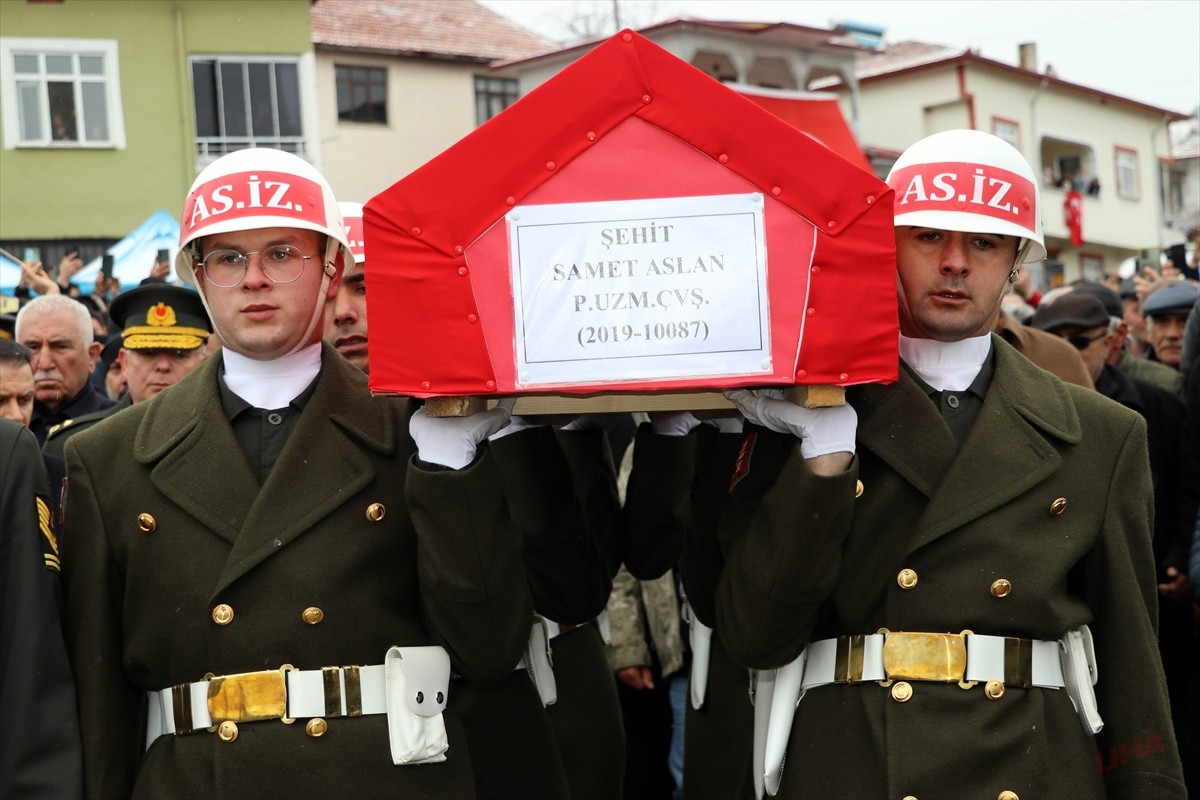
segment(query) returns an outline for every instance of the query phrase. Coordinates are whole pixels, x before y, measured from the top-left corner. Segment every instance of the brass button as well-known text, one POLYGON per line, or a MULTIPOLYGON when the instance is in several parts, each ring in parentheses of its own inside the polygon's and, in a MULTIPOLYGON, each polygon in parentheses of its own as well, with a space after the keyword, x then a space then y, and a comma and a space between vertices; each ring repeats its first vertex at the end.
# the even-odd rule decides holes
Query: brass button
POLYGON ((152 514, 146 513, 140 513, 137 519, 137 523, 139 530, 145 533, 150 533, 155 531, 156 527, 156 521, 152 514))
POLYGON ((908 701, 913 695, 911 684, 901 681, 894 684, 891 689, 891 696, 897 702, 903 703, 908 701))
POLYGON ((321 622, 324 617, 323 611, 317 607, 308 607, 302 613, 302 618, 304 622, 311 625, 315 625, 321 622))
POLYGON ((1014 792, 1010 790, 1003 790, 998 796, 997 800, 1020 800, 1018 795, 1014 792))
POLYGON ((1012 588, 1010 581, 1002 578, 996 580, 991 584, 990 591, 992 595, 997 598, 1001 598, 1005 597, 1011 592, 1012 588))
POLYGON ((900 571, 897 576, 897 584, 903 589, 910 590, 916 586, 918 581, 917 573, 913 570, 907 568, 900 571))
POLYGON ((311 718, 305 726, 306 733, 313 738, 318 738, 325 734, 328 728, 326 720, 322 718, 311 718))
POLYGON ((855 497, 857 498, 861 497, 864 491, 864 486, 862 480, 857 480, 855 490, 855 497))
POLYGON ((384 517, 386 513, 385 507, 380 503, 371 503, 366 510, 366 518, 372 522, 380 522, 384 517))
POLYGON ((236 723, 229 720, 221 722, 217 732, 220 739, 225 742, 233 742, 238 736, 238 728, 236 723))
POLYGON ((212 618, 216 624, 224 626, 230 623, 234 617, 234 612, 231 606, 224 604, 220 604, 213 608, 212 614, 212 618))
POLYGON ((1059 516, 1064 512, 1067 506, 1067 500, 1063 497, 1059 497, 1052 502, 1049 509, 1049 513, 1053 516, 1059 516))
POLYGON ((1001 698, 1004 694, 1005 690, 1005 686, 1003 682, 998 680, 990 680, 985 685, 984 692, 986 697, 991 700, 996 700, 1001 698))

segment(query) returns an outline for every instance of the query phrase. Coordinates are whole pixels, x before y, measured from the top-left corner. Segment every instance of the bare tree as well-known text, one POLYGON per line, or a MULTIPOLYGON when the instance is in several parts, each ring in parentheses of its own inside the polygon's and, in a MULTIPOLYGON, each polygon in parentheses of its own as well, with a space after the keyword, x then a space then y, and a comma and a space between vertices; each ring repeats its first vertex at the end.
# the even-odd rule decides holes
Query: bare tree
POLYGON ((669 11, 672 4, 663 0, 577 0, 564 5, 562 11, 555 15, 557 21, 568 34, 571 40, 587 40, 611 35, 623 28, 640 28, 661 20, 669 11))

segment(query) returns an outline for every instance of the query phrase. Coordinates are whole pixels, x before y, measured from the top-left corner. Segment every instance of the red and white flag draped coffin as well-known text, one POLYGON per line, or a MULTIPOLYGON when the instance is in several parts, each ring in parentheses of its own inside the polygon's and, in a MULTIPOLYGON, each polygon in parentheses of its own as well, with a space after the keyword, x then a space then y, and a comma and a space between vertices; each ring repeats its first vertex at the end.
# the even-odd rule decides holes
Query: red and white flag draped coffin
MULTIPOLYGON (((370 200, 365 209, 372 391, 420 397, 713 389, 755 385, 848 385, 897 379, 898 345, 892 190, 793 127, 634 32, 623 30, 422 167, 370 200), (687 375, 639 373, 638 359, 607 356, 600 361, 622 364, 617 378, 531 381, 519 363, 548 337, 528 335, 537 312, 520 308, 510 238, 515 212, 560 204, 636 202, 738 196, 759 204, 766 265, 757 273, 767 305, 760 319, 762 362, 743 374, 714 374, 702 352, 687 375)), ((587 341, 605 326, 572 326, 603 307, 644 306, 633 313, 679 315, 678 300, 696 302, 678 324, 615 325, 604 334, 633 348, 663 345, 667 333, 692 338, 682 346, 704 351, 697 338, 717 335, 699 315, 702 278, 709 293, 720 291, 728 275, 678 275, 678 284, 656 283, 652 292, 626 292, 627 284, 602 281, 603 277, 628 279, 628 264, 606 273, 592 265, 549 258, 541 288, 555 289, 550 281, 579 277, 551 330, 561 331, 560 351, 581 348, 584 361, 600 352, 587 341)), ((670 262, 661 250, 633 262, 661 269, 670 262)), ((633 239, 645 243, 665 221, 653 218, 633 239)), ((611 244, 614 225, 604 230, 611 244)))

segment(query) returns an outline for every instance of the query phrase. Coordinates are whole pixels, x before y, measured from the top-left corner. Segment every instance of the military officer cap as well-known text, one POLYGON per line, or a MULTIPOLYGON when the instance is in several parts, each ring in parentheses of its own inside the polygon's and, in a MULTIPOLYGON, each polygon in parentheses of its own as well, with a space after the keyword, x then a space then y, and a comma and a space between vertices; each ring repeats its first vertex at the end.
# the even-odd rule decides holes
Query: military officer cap
POLYGON ((1061 328, 1070 327, 1085 329, 1107 326, 1109 322, 1109 315, 1100 300, 1089 294, 1072 291, 1055 299, 1052 303, 1040 305, 1029 323, 1034 327, 1044 331, 1052 332, 1061 328))
POLYGON ((1185 315, 1189 313, 1197 298, 1197 289, 1194 285, 1184 282, 1172 282, 1156 290, 1145 299, 1142 305, 1142 314, 1147 317, 1165 314, 1180 314, 1185 315))
POLYGON ((0 338, 12 340, 15 338, 15 315, 9 314, 0 314, 0 338))
POLYGON ((148 284, 131 289, 118 295, 109 308, 109 315, 121 330, 122 347, 126 349, 194 349, 204 345, 212 331, 212 325, 197 293, 193 290, 168 284, 148 284))
POLYGON ((1117 293, 1107 287, 1097 283, 1086 282, 1076 285, 1070 293, 1088 294, 1099 299, 1110 317, 1122 318, 1124 313, 1120 298, 1117 293))

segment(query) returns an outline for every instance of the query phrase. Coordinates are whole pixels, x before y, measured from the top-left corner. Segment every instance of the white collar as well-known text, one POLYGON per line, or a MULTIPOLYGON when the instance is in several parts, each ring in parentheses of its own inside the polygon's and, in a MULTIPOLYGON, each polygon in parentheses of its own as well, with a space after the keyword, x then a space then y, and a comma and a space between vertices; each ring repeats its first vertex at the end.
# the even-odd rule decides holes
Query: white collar
POLYGON ((321 363, 321 346, 319 342, 274 360, 256 360, 237 353, 227 348, 223 349, 224 381, 229 389, 254 407, 267 410, 284 408, 310 385, 318 374, 321 363))
POLYGON ((928 384, 939 391, 965 391, 978 375, 991 350, 991 335, 987 334, 954 342, 943 342, 927 339, 911 338, 901 335, 899 346, 902 360, 928 384))

